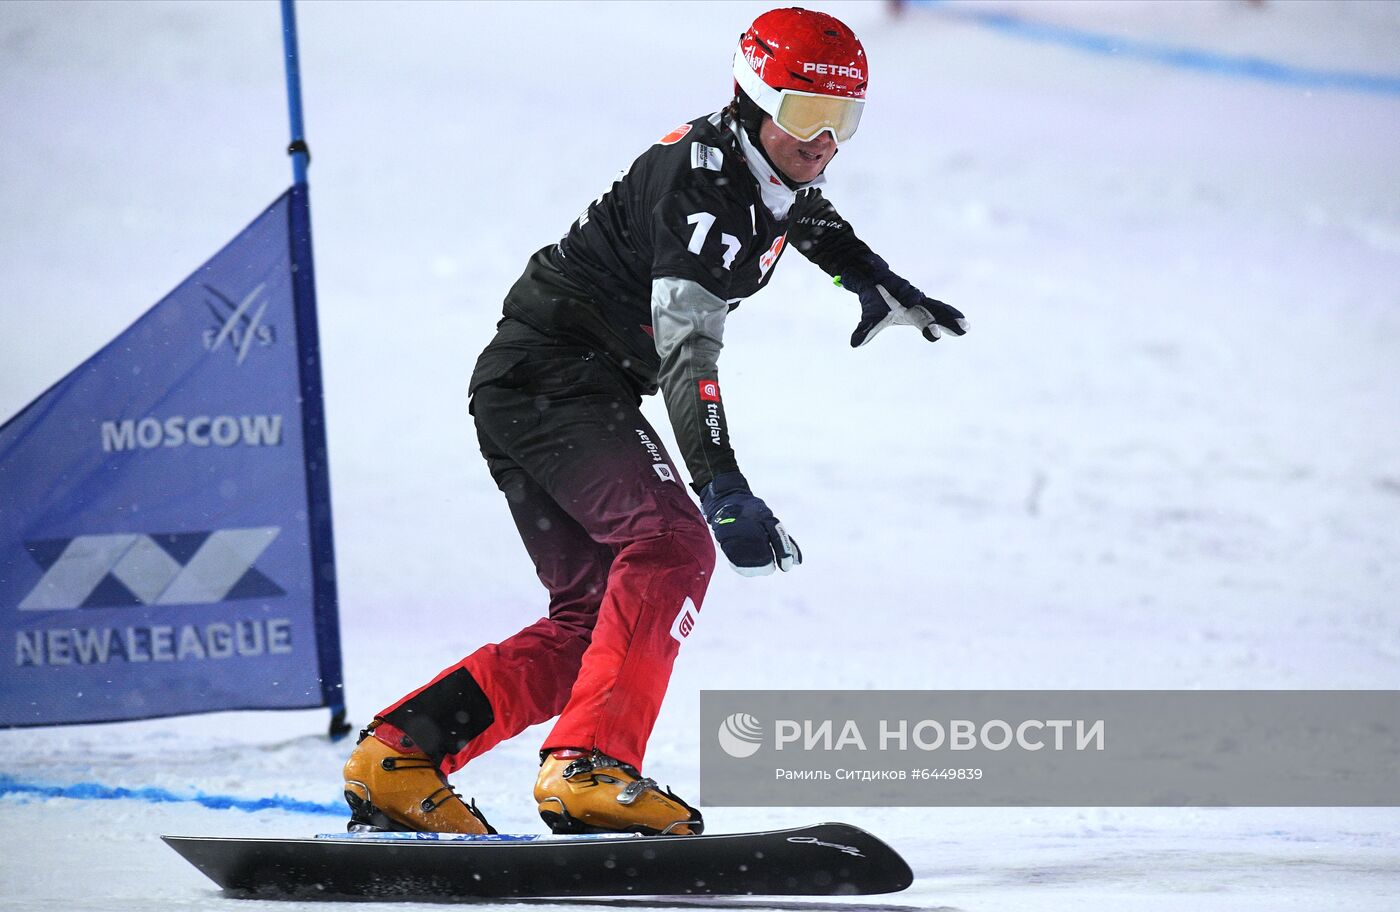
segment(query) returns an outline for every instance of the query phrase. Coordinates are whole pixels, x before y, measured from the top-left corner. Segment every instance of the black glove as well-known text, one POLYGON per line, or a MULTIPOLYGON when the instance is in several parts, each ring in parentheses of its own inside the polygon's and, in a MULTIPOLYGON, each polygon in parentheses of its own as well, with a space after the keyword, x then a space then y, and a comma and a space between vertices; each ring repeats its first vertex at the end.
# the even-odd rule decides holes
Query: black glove
POLYGON ((960 336, 967 332, 967 322, 960 311, 940 301, 929 298, 906 280, 893 273, 883 259, 871 254, 838 278, 840 284, 858 295, 862 309, 861 319, 851 338, 851 347, 861 347, 887 326, 896 323, 917 326, 928 341, 937 341, 944 329, 960 336))
POLYGON ((771 574, 776 566, 786 572, 802 562, 800 549, 763 501, 752 494, 743 475, 736 471, 718 474, 700 493, 703 512, 725 556, 736 571, 745 576, 757 576, 771 574))

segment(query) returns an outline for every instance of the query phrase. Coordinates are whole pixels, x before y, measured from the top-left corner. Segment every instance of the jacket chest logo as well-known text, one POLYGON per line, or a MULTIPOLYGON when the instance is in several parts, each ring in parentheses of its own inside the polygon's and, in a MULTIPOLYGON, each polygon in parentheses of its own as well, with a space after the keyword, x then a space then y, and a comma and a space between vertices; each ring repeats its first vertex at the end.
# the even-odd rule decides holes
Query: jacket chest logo
POLYGON ((767 252, 762 255, 759 260, 760 275, 765 276, 777 260, 783 249, 785 242, 785 233, 777 237, 767 252))

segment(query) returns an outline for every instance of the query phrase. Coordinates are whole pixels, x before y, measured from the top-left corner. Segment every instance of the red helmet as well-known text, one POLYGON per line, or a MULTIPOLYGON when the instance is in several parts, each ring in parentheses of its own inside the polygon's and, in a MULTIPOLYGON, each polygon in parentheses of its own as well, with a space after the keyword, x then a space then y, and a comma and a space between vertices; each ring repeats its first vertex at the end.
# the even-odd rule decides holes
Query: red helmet
POLYGON ((798 8, 784 8, 763 13, 741 37, 734 59, 735 86, 769 115, 782 130, 805 142, 829 130, 839 144, 854 135, 864 104, 868 79, 867 59, 860 41, 849 27, 830 15, 798 8))

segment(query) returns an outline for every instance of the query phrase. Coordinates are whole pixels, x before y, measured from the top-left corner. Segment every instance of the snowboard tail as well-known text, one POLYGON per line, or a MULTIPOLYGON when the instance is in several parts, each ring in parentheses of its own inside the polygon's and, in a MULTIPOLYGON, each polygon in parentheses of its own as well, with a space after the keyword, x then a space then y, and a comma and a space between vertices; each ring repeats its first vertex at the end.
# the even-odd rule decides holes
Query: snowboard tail
POLYGON ((306 839, 235 838, 163 836, 164 841, 227 892, 271 898, 338 895, 393 899, 444 897, 568 897, 650 895, 857 895, 895 892, 909 887, 913 873, 900 855, 873 835, 847 824, 828 823, 786 830, 698 836, 459 836, 413 833, 340 834, 306 839))

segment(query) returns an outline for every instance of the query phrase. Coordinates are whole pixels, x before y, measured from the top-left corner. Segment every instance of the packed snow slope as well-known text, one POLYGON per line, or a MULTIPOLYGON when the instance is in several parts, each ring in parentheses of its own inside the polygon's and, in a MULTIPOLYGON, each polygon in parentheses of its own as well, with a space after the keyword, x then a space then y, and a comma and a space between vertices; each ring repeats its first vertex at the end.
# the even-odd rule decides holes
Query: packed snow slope
MULTIPOLYGON (((736 448, 746 474, 801 543, 808 562, 796 572, 752 580, 722 570, 678 665, 647 761, 649 773, 693 796, 698 782, 696 713, 700 688, 1396 688, 1400 668, 1400 96, 1245 79, 1031 40, 966 16, 967 5, 830 4, 863 38, 871 63, 870 105, 859 134, 830 166, 829 197, 897 271, 968 314, 971 334, 931 346, 901 327, 851 351, 856 301, 793 253, 768 289, 732 315, 722 369, 736 448)), ((315 3, 300 10, 346 679, 357 722, 477 646, 511 634, 543 611, 542 592, 478 455, 466 410, 467 374, 528 254, 554 238, 641 151, 672 127, 724 103, 733 40, 763 5, 315 3)), ((261 3, 2 3, 0 16, 0 414, 10 415, 115 335, 223 244, 289 184, 278 6, 261 3)), ((1393 909, 1400 890, 1400 812, 1388 809, 707 809, 714 831, 845 818, 881 834, 909 857, 919 879, 893 908, 1137 910, 1393 909)), ((337 816, 12 794, 0 800, 2 906, 12 909, 234 909, 201 875, 157 842, 157 833, 297 835, 339 828, 337 816)), ((238 714, 0 734, 0 772, 17 782, 336 802, 345 746, 316 737, 322 713, 238 714)), ((1400 10, 1390 3, 994 3, 970 9, 1307 68, 1400 76, 1400 10)), ((527 732, 457 776, 503 830, 539 831, 529 795, 540 732, 527 732)))

